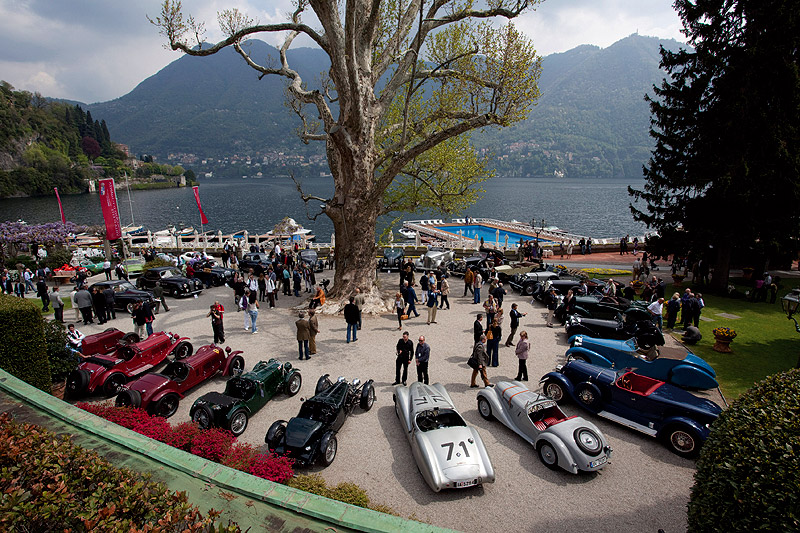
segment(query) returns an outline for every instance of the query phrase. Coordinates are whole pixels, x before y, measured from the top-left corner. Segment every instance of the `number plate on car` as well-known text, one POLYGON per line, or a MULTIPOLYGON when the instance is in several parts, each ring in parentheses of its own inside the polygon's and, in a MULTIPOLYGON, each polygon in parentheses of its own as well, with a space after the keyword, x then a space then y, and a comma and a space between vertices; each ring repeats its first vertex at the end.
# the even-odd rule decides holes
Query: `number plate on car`
POLYGON ((604 456, 599 459, 595 461, 590 462, 589 465, 590 469, 606 463, 608 459, 607 456, 604 456))
POLYGON ((476 480, 470 480, 468 481, 460 481, 455 483, 455 487, 458 488, 468 487, 472 486, 476 484, 476 480))

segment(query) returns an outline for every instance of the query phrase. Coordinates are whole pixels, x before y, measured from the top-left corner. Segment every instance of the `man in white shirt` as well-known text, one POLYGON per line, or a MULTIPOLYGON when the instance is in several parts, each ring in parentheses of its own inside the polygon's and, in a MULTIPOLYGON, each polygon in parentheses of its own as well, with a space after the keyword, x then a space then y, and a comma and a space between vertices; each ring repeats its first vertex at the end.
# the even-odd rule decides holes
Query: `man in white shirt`
POLYGON ((664 298, 659 298, 652 302, 647 308, 651 315, 653 320, 658 326, 660 331, 663 327, 663 310, 664 298))

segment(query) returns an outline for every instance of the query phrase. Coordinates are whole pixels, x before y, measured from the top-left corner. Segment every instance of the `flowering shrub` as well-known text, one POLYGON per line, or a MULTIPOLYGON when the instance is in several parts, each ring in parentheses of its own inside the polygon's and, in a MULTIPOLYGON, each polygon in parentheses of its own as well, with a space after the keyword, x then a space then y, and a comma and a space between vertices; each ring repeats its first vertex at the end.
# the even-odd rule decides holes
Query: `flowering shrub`
POLYGON ((733 340, 737 335, 736 331, 732 328, 726 327, 718 327, 712 330, 714 336, 722 339, 733 340))
POLYGON ((183 422, 173 427, 164 418, 150 415, 144 409, 120 407, 104 403, 77 403, 77 407, 128 429, 198 456, 265 479, 285 484, 294 476, 292 459, 271 454, 260 454, 253 445, 238 442, 231 432, 217 428, 202 430, 195 422, 183 422))

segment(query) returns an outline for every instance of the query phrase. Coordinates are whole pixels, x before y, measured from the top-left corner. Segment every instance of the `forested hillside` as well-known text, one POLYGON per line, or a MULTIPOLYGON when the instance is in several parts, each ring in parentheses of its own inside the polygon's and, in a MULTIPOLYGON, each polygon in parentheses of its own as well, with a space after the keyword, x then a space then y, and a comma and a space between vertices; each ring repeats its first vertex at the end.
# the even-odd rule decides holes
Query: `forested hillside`
POLYGON ((24 91, 16 91, 7 82, 0 82, 0 197, 52 194, 54 186, 64 193, 74 193, 86 191, 88 187, 86 180, 95 176, 91 168, 92 161, 97 165, 115 167, 120 165, 125 156, 112 144, 106 122, 93 120, 91 113, 77 106, 50 101, 37 94, 24 91))

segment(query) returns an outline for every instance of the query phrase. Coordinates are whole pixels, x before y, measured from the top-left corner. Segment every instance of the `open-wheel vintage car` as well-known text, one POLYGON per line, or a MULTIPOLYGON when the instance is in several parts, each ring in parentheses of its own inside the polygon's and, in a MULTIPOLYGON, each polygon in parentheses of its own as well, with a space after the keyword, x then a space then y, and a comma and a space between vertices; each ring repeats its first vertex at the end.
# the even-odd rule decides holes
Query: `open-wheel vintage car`
POLYGON ((710 400, 699 398, 684 390, 664 382, 625 370, 617 371, 573 359, 541 378, 545 394, 557 402, 571 399, 585 409, 599 416, 661 440, 672 452, 685 457, 695 457, 710 433, 710 426, 719 416, 721 408, 710 400))
POLYGON ((273 358, 268 361, 259 361, 250 372, 233 377, 227 381, 224 393, 212 392, 205 394, 196 400, 190 410, 190 416, 201 428, 220 427, 228 429, 235 435, 240 435, 245 431, 250 417, 263 407, 271 398, 280 392, 285 392, 289 397, 299 393, 302 383, 301 373, 288 362, 283 363, 273 358))
MULTIPOLYGON (((628 321, 645 320, 651 319, 651 315, 647 308, 648 302, 639 300, 633 301, 620 297, 607 297, 597 293, 588 295, 575 296, 574 309, 572 313, 584 318, 609 319, 614 320, 621 313, 628 321)), ((563 303, 555 310, 555 317, 563 324, 568 318, 565 307, 563 303)))
POLYGON ((337 433, 358 404, 365 411, 372 409, 375 399, 373 380, 369 380, 362 385, 358 378, 349 383, 344 377, 339 377, 336 382, 332 382, 327 374, 319 378, 313 397, 304 401, 297 416, 288 421, 278 420, 271 425, 265 436, 265 441, 270 451, 279 454, 286 454, 300 465, 310 465, 316 462, 327 467, 334 461, 338 448, 337 433))
POLYGON ((137 286, 142 289, 151 289, 160 281, 165 293, 175 297, 189 296, 200 293, 203 288, 203 283, 200 279, 189 278, 185 277, 181 271, 175 267, 167 266, 163 267, 156 267, 148 269, 142 276, 137 279, 137 286))
POLYGON ((554 400, 530 390, 519 381, 506 382, 502 381, 491 387, 485 387, 477 393, 478 410, 482 417, 488 420, 497 419, 524 439, 534 447, 544 465, 552 469, 562 468, 576 475, 579 471, 595 471, 601 469, 608 464, 612 450, 602 432, 592 423, 578 416, 568 416, 563 413, 554 400))
POLYGON ((114 351, 106 354, 96 354, 82 360, 77 369, 68 376, 65 390, 69 397, 74 398, 93 393, 98 390, 109 396, 117 394, 120 388, 133 378, 161 364, 171 354, 177 359, 182 359, 191 355, 193 348, 186 337, 181 337, 174 333, 156 332, 143 341, 127 343, 119 343, 114 351))
POLYGON ((641 375, 667 382, 682 388, 703 390, 717 388, 718 384, 715 371, 706 361, 683 348, 650 347, 646 350, 640 348, 635 338, 624 340, 594 338, 583 335, 576 335, 570 339, 570 347, 565 354, 567 359, 578 359, 600 366, 610 368, 631 368, 641 375))
POLYGON ((417 271, 428 271, 438 269, 442 264, 447 265, 453 262, 455 255, 452 250, 448 250, 442 247, 438 247, 434 246, 429 248, 426 253, 413 263, 417 271))
POLYGON ((244 369, 244 361, 240 351, 233 351, 229 348, 223 349, 215 344, 201 346, 194 355, 181 360, 171 361, 160 373, 149 373, 123 387, 118 394, 116 400, 116 406, 144 408, 152 414, 164 417, 170 417, 177 411, 180 401, 188 390, 222 372, 226 376, 239 375, 244 369))
POLYGON ((571 338, 575 335, 583 335, 588 337, 627 340, 631 338, 635 338, 638 346, 645 349, 655 346, 663 346, 665 342, 662 332, 652 320, 625 320, 624 316, 620 315, 614 320, 583 318, 576 315, 571 315, 565 325, 567 337, 571 338))
POLYGON ((127 344, 139 342, 139 336, 135 333, 125 333, 115 328, 109 328, 102 332, 86 336, 82 342, 81 351, 84 355, 107 354, 114 352, 121 344, 127 344))
POLYGON ((389 247, 383 249, 383 256, 378 261, 378 270, 383 271, 401 270, 404 265, 404 249, 401 247, 389 247))
POLYGON ((412 454, 423 477, 432 490, 438 492, 444 489, 464 488, 494 482, 495 474, 487 452, 477 429, 467 425, 456 409, 444 386, 440 383, 429 385, 414 381, 409 387, 399 385, 395 387, 394 395, 395 411, 411 446, 412 454))

